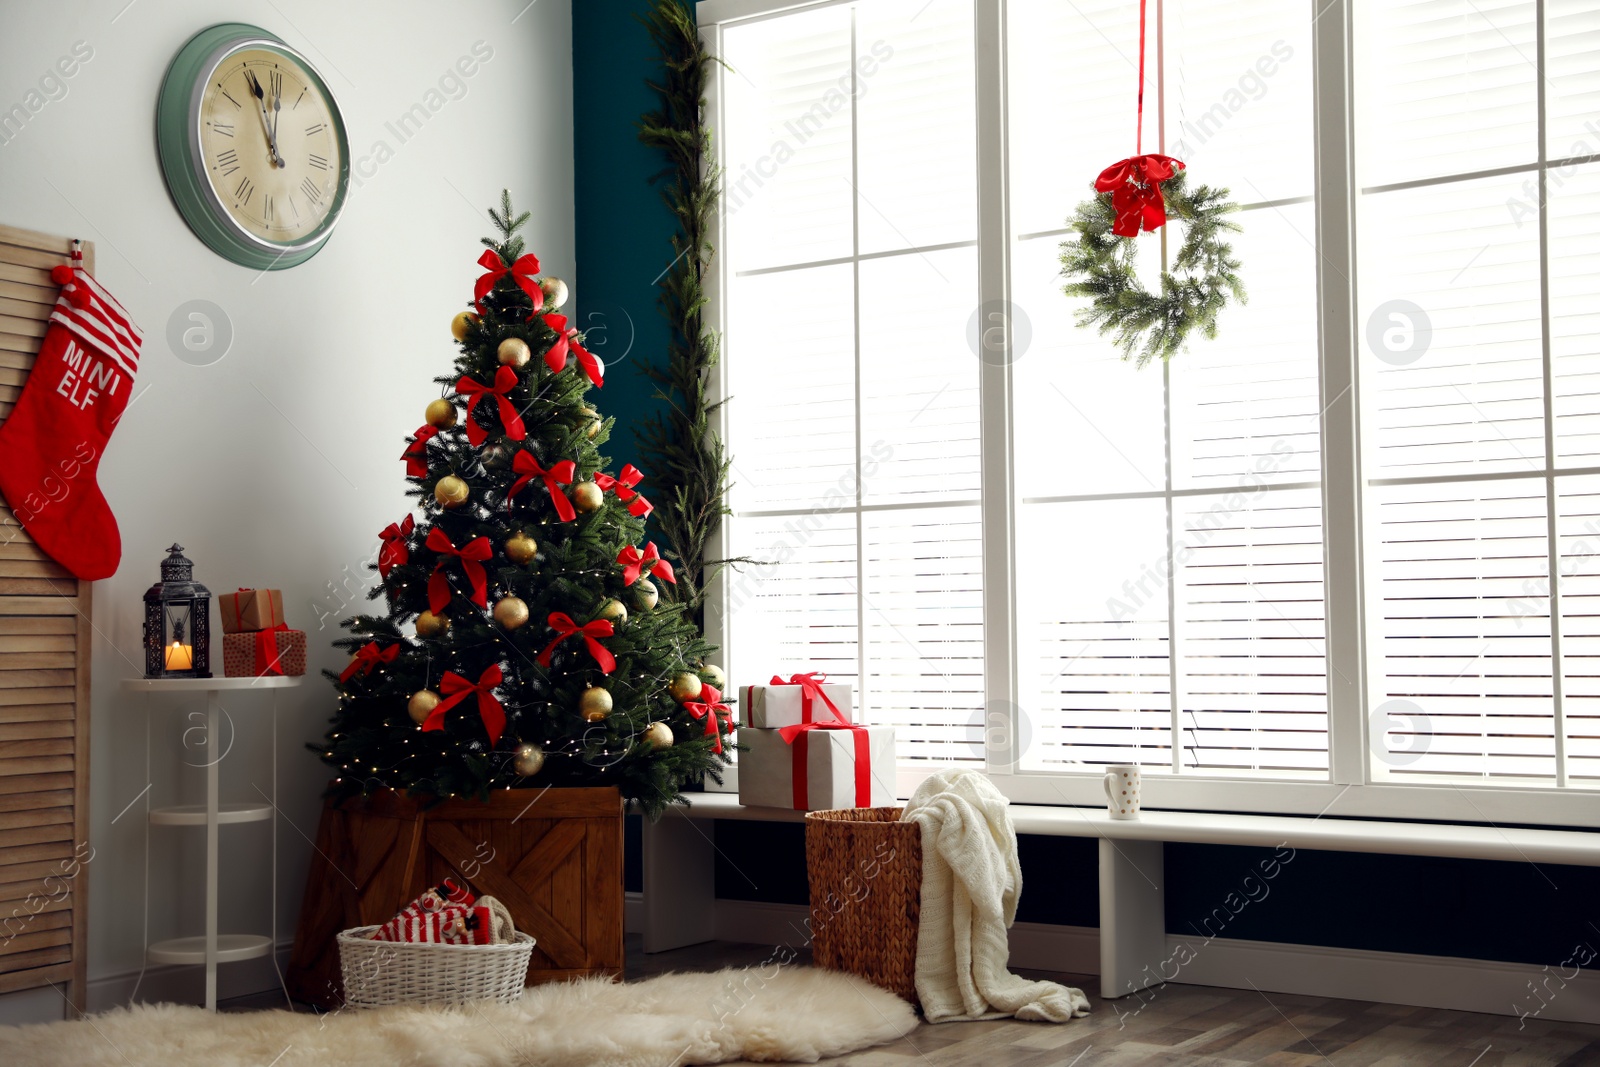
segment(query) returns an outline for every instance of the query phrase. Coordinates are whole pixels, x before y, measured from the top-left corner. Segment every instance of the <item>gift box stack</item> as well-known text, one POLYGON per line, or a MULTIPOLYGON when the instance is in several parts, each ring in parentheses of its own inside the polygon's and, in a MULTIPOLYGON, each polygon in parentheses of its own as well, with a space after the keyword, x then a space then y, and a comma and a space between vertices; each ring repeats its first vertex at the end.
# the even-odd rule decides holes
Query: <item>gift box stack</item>
POLYGON ((775 675, 768 684, 741 687, 742 724, 738 737, 744 749, 740 756, 739 793, 742 805, 811 810, 893 806, 896 802, 894 729, 889 726, 861 726, 853 722, 852 689, 848 684, 827 682, 821 673, 814 672, 783 678, 775 675))
POLYGON ((224 674, 228 677, 256 677, 270 675, 300 676, 306 672, 306 637, 304 632, 290 629, 284 620, 283 599, 281 590, 240 588, 237 592, 220 595, 219 600, 223 637, 224 674))

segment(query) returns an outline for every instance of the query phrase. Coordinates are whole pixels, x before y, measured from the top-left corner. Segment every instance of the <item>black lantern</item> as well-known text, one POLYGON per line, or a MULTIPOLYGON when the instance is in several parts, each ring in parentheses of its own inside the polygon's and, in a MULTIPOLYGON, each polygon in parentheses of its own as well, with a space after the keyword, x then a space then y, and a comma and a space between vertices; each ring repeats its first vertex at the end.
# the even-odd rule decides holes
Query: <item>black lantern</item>
POLYGON ((210 592, 207 588, 193 580, 193 562, 182 555, 183 547, 175 543, 161 564, 161 581, 151 586, 144 596, 145 610, 144 628, 147 678, 210 678, 209 631, 210 592))

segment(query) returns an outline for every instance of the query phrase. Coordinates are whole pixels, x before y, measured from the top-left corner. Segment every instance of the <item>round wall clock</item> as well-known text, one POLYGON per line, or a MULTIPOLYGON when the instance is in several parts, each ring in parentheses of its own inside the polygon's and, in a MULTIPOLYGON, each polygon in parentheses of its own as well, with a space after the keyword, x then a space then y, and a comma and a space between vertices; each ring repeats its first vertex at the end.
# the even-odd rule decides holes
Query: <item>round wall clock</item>
POLYGON ((162 169, 177 207, 195 234, 218 254, 253 269, 286 269, 310 259, 327 241, 346 201, 350 178, 348 143, 342 116, 328 86, 304 57, 261 28, 231 22, 204 29, 182 47, 167 71, 158 100, 157 137, 162 169))

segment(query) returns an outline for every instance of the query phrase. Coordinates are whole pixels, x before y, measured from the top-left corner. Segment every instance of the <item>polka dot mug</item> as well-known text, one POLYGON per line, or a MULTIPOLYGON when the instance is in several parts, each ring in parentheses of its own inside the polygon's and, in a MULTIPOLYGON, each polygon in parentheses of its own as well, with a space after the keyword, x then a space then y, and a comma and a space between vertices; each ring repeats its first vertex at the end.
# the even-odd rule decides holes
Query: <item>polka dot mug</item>
POLYGON ((1137 819, 1140 813, 1141 777, 1139 765, 1110 765, 1106 771, 1103 782, 1109 805, 1108 813, 1112 819, 1137 819))

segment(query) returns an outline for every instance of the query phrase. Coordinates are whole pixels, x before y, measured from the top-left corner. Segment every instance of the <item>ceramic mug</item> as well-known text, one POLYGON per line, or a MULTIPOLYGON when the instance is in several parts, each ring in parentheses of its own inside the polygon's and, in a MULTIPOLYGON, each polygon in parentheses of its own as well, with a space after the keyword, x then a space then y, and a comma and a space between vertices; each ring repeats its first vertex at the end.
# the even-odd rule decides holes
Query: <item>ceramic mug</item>
POLYGON ((1103 783, 1109 804, 1108 813, 1112 819, 1138 819, 1140 811, 1140 800, 1141 778, 1139 765, 1109 765, 1104 776, 1103 783))

